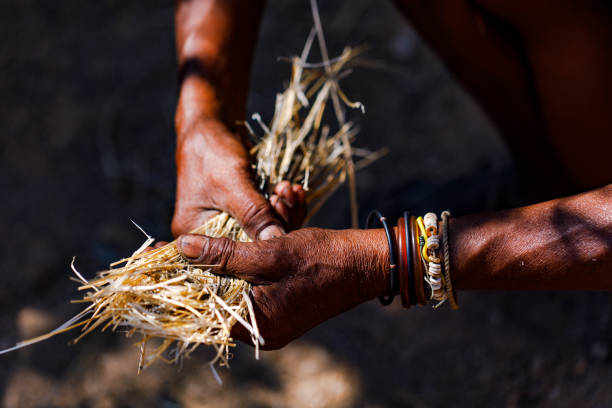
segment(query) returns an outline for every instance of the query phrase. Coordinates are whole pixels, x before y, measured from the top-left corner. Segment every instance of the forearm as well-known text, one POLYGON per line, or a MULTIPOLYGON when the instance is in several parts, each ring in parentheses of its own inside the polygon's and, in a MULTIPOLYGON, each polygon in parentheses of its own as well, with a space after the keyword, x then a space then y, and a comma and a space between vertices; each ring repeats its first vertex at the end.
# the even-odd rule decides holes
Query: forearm
POLYGON ((578 195, 511 210, 452 219, 449 230, 452 280, 455 289, 501 290, 612 290, 612 184, 600 189, 578 195))
POLYGON ((176 38, 180 83, 180 93, 176 115, 176 128, 179 136, 196 121, 209 119, 220 120, 230 127, 234 125, 236 120, 244 119, 245 103, 254 44, 264 1, 260 0, 239 1, 235 0, 195 0, 191 1, 177 1, 175 13, 176 38))

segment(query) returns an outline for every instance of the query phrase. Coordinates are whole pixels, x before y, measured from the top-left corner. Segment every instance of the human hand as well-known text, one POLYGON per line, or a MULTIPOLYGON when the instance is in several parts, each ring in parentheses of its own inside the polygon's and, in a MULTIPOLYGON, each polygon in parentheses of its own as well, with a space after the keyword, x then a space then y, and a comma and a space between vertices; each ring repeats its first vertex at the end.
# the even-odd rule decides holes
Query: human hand
POLYGON ((177 189, 175 209, 172 224, 172 231, 175 236, 188 232, 203 224, 206 220, 220 211, 226 211, 234 217, 252 239, 269 239, 301 226, 306 216, 306 208, 304 192, 300 185, 292 185, 287 181, 279 183, 275 188, 269 204, 255 188, 250 170, 250 160, 246 149, 239 137, 231 132, 221 121, 212 120, 201 120, 179 135, 176 157, 177 163, 177 189))
MULTIPOLYGON (((212 272, 230 275, 251 282, 253 286, 252 298, 258 326, 265 343, 264 349, 276 349, 282 347, 314 326, 363 302, 385 293, 388 288, 388 274, 389 260, 384 230, 329 230, 314 228, 304 228, 270 240, 246 243, 236 242, 226 238, 212 238, 201 235, 185 235, 179 238, 178 248, 187 259, 196 264, 218 265, 212 272)), ((236 324, 232 330, 232 336, 244 342, 250 342, 250 335, 242 325, 236 324)))

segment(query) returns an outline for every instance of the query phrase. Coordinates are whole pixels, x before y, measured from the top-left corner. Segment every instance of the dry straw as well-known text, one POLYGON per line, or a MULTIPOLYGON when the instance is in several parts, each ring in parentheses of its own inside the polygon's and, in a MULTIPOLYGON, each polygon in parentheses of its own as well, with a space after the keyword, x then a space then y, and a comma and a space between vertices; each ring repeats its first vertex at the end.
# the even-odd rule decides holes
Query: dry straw
MULTIPOLYGON (((155 240, 147 235, 147 241, 130 257, 111 264, 111 269, 99 273, 95 279, 88 281, 71 265, 85 294, 81 300, 75 301, 89 304, 83 311, 55 330, 37 338, 22 342, 0 354, 26 346, 80 326, 81 333, 75 342, 96 329, 126 330, 128 336, 141 334, 139 371, 156 360, 177 361, 203 343, 217 349, 214 361, 227 366, 230 347, 234 346, 230 333, 234 324, 240 323, 250 332, 258 355, 258 347, 265 342, 259 333, 250 298, 251 285, 245 281, 211 273, 211 265, 191 265, 180 255, 174 241, 158 249, 144 251, 155 240), (152 337, 161 339, 156 346, 147 348, 147 344, 152 337)), ((363 108, 361 104, 349 102, 337 82, 351 71, 347 65, 358 52, 348 47, 336 58, 329 60, 315 4, 315 27, 308 38, 301 56, 292 58, 292 76, 288 87, 276 99, 274 117, 269 125, 265 125, 258 114, 252 116, 264 133, 251 151, 258 185, 262 193, 268 193, 282 179, 304 186, 310 217, 345 180, 349 177, 353 220, 356 216, 353 156, 351 144, 357 130, 345 120, 342 103, 352 108, 363 108), (339 126, 334 131, 322 123, 330 100, 339 126), (323 63, 306 62, 316 35, 320 46, 323 63)), ((220 213, 192 232, 215 237, 225 237, 244 242, 251 240, 234 219, 228 213, 220 213)), ((371 162, 375 157, 359 150, 364 162, 371 162)), ((256 138, 256 132, 245 122, 248 131, 256 138)))

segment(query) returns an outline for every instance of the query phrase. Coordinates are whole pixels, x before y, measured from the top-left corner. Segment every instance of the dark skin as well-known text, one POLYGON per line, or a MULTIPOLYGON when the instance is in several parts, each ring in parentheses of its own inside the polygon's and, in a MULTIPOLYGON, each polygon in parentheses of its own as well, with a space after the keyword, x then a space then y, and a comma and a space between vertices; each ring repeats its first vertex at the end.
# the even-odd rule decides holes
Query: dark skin
POLYGON ((196 2, 176 2, 176 35, 181 84, 179 100, 175 118, 177 137, 177 189, 175 211, 172 223, 173 234, 177 236, 195 229, 220 210, 228 212, 238 220, 251 238, 269 239, 302 224, 306 214, 302 186, 283 183, 276 187, 269 204, 255 188, 250 168, 247 142, 237 131, 236 122, 245 118, 244 108, 254 41, 257 29, 257 23, 263 5, 259 2, 212 1, 196 2))
MULTIPOLYGON (((563 196, 578 191, 593 191, 516 209, 451 219, 449 228, 452 280, 457 290, 516 290, 612 290, 612 184, 612 167, 608 156, 612 149, 612 79, 612 9, 605 2, 546 2, 530 3, 495 0, 471 2, 444 0, 437 2, 398 0, 397 4, 461 82, 475 96, 506 138, 524 175, 526 191, 533 201, 563 196)), ((300 225, 305 211, 302 194, 286 183, 276 189, 271 206, 255 191, 248 168, 247 146, 232 126, 233 121, 243 118, 249 65, 262 6, 259 2, 201 0, 177 3, 176 24, 182 88, 176 117, 178 140, 178 190, 173 232, 178 235, 196 227, 217 210, 225 210, 234 215, 254 238, 274 238, 246 244, 188 234, 180 239, 179 247, 193 262, 218 265, 215 271, 252 281, 256 316, 267 348, 279 348, 321 322, 386 292, 388 285, 388 249, 383 231, 303 229, 281 235, 300 225)), ((249 343, 250 339, 245 330, 236 324, 232 335, 249 343)))

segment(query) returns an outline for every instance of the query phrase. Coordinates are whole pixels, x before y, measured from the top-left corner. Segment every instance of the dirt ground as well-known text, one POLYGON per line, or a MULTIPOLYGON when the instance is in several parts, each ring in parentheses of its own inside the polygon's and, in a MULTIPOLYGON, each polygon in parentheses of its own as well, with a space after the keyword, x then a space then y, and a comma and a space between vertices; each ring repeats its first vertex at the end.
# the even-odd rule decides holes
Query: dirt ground
MULTIPOLYGON (((78 268, 88 277, 140 245, 143 238, 128 220, 135 220, 155 237, 168 240, 174 193, 174 144, 173 113, 177 94, 171 1, 48 1, 22 0, 5 5, 0 16, 0 90, 1 178, 0 223, 3 240, 0 259, 0 349, 55 327, 79 310, 67 301, 78 297, 75 283, 68 280, 70 259, 76 255, 78 268)), ((263 353, 262 361, 255 361, 250 346, 237 346, 231 369, 219 371, 225 384, 216 383, 206 363, 211 355, 200 349, 180 367, 156 364, 137 377, 137 351, 133 340, 116 333, 95 333, 76 345, 66 345, 75 334, 66 334, 12 354, 0 356, 0 400, 4 407, 385 407, 488 406, 603 407, 612 405, 612 311, 609 295, 601 293, 460 293, 461 311, 416 308, 405 312, 398 304, 385 308, 373 301, 321 325, 281 351, 263 353)), ((495 129, 388 1, 323 1, 322 16, 332 52, 339 53, 344 45, 368 44, 369 63, 343 82, 346 92, 366 105, 366 114, 350 113, 361 129, 357 145, 374 149, 389 146, 391 154, 358 174, 361 217, 374 206, 395 217, 406 207, 418 212, 451 208, 456 215, 511 206, 521 203, 513 162, 495 129), (436 148, 435 155, 424 157, 415 154, 425 141, 436 148)), ((298 53, 311 25, 308 2, 271 0, 267 7, 257 46, 248 109, 270 119, 274 96, 289 75, 289 66, 276 58, 298 53)), ((311 224, 342 229, 349 226, 347 193, 341 190, 311 224)))

